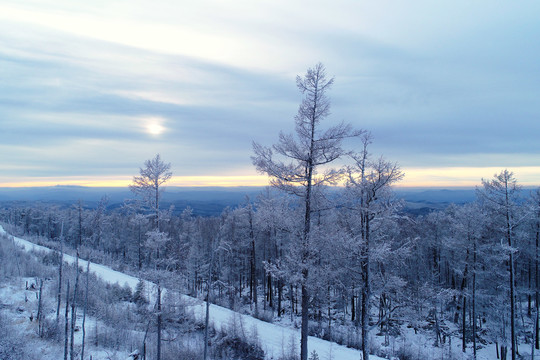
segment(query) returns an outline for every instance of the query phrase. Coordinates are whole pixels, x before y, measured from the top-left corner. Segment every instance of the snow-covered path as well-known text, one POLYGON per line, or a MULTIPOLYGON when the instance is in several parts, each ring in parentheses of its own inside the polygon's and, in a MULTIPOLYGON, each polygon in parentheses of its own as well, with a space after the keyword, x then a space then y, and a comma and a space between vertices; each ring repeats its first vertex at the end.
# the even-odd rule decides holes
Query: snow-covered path
MULTIPOLYGON (((210 305, 210 320, 217 327, 226 326, 235 318, 240 320, 248 334, 256 328, 260 342, 265 352, 267 359, 276 359, 287 353, 289 347, 292 341, 299 349, 300 339, 300 330, 261 321, 250 316, 237 313, 221 306, 210 305)), ((340 360, 357 360, 361 358, 361 352, 341 345, 314 337, 309 337, 308 342, 309 353, 315 350, 321 360, 331 359, 340 360)), ((122 286, 127 284, 134 290, 139 280, 135 277, 116 271, 100 264, 90 263, 90 271, 105 281, 112 284, 117 283, 122 286)), ((183 296, 192 309, 196 317, 204 319, 206 302, 184 295, 183 296)), ((49 252, 53 250, 14 236, 14 242, 28 251, 40 251, 49 252)), ((64 255, 64 261, 71 264, 75 263, 75 257, 68 255, 64 255)), ((87 260, 79 259, 79 265, 84 271, 87 266, 87 260)), ((154 288, 155 284, 146 281, 147 289, 154 288)), ((383 360, 371 354, 370 359, 377 360, 383 360)), ((6 233, 0 224, 0 234, 6 233)))

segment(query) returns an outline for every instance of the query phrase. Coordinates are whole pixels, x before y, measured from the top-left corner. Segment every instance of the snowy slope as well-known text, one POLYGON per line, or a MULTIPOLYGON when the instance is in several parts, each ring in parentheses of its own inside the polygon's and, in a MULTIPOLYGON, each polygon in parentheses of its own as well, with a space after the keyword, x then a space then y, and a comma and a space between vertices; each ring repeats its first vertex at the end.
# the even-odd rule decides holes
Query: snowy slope
MULTIPOLYGON (((299 349, 300 339, 300 330, 289 328, 261 321, 250 316, 241 314, 217 305, 210 305, 210 320, 216 328, 225 327, 234 319, 239 319, 248 333, 256 330, 260 342, 265 352, 267 359, 275 359, 287 353, 288 344, 294 343, 299 349)), ((357 360, 361 358, 361 352, 341 345, 310 336, 308 342, 309 353, 315 350, 321 360, 331 359, 342 360, 357 360)), ((90 263, 90 270, 105 281, 112 284, 117 283, 122 286, 127 284, 134 290, 139 280, 134 277, 111 269, 102 265, 90 263)), ((190 307, 194 314, 202 320, 205 315, 205 302, 188 296, 182 295, 190 307)), ((14 242, 28 251, 43 251, 48 252, 53 250, 35 244, 20 238, 14 237, 14 242)), ((65 254, 63 260, 71 264, 75 263, 75 257, 65 254)), ((79 258, 79 266, 85 270, 88 262, 79 258)), ((146 289, 155 288, 155 284, 146 281, 146 289)), ((383 359, 372 355, 369 359, 378 360, 383 359)), ((0 224, 0 234, 6 233, 0 224)))
MULTIPOLYGON (((11 332, 10 338, 7 343, 18 347, 20 351, 13 353, 6 359, 22 359, 22 354, 30 356, 34 359, 47 360, 57 360, 63 358, 64 348, 63 342, 48 341, 37 336, 37 321, 29 321, 30 314, 35 317, 38 305, 37 288, 29 288, 27 284, 36 284, 36 278, 19 278, 16 282, 0 284, 1 312, 7 325, 7 329, 2 330, 11 332)), ((91 354, 93 360, 127 359, 129 354, 125 351, 99 348, 94 346, 91 342, 87 341, 86 346, 87 354, 91 354)), ((79 350, 82 342, 82 331, 74 333, 74 343, 79 350)), ((87 329, 96 328, 96 319, 90 316, 86 317, 87 329)), ((106 328, 106 325, 100 324, 100 329, 106 328)), ((54 305, 49 303, 48 308, 52 309, 54 305)), ((3 351, 5 356, 8 352, 4 347, 3 351)), ((82 315, 77 315, 79 322, 82 315)), ((0 359, 5 359, 0 353, 0 359)), ((45 305, 49 299, 45 299, 45 305)))

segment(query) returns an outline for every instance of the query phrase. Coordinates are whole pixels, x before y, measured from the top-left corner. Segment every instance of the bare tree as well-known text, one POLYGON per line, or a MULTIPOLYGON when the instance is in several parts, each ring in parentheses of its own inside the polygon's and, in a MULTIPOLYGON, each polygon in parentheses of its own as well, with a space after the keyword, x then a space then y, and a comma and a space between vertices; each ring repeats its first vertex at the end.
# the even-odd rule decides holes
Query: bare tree
POLYGON ((539 280, 540 254, 540 187, 532 193, 532 203, 533 213, 535 246, 534 259, 535 264, 534 268, 535 280, 535 306, 536 314, 534 336, 534 349, 540 349, 540 307, 539 303, 540 299, 540 282, 539 280))
POLYGON ((359 269, 357 269, 362 278, 362 292, 360 310, 360 315, 363 360, 369 360, 368 328, 369 322, 371 288, 371 265, 372 239, 374 231, 374 223, 395 213, 397 209, 396 202, 391 199, 390 186, 401 180, 404 176, 397 164, 386 161, 382 158, 371 160, 368 148, 372 141, 371 133, 365 133, 362 137, 363 148, 361 152, 351 155, 355 164, 347 169, 347 192, 349 196, 348 207, 352 212, 352 220, 348 227, 358 247, 359 269))
POLYGON ((43 309, 42 293, 43 287, 43 279, 40 279, 39 293, 38 302, 38 310, 37 314, 38 330, 38 335, 43 338, 43 330, 44 326, 43 321, 44 320, 43 309))
POLYGON ((85 273, 86 278, 85 291, 85 299, 83 311, 82 330, 82 340, 81 355, 81 359, 84 359, 85 348, 86 330, 86 316, 88 305, 88 300, 89 282, 89 278, 90 262, 91 261, 87 260, 86 275, 85 273))
POLYGON ((158 153, 153 159, 145 161, 145 167, 140 169, 140 176, 133 177, 133 184, 129 186, 131 191, 140 198, 142 207, 148 209, 153 215, 153 230, 147 232, 147 244, 156 251, 156 257, 159 261, 155 263, 159 269, 160 249, 168 239, 167 235, 161 232, 160 219, 160 198, 163 190, 163 186, 172 176, 172 172, 170 172, 170 163, 164 163, 158 153))
MULTIPOLYGON (((154 230, 147 233, 148 240, 156 250, 156 255, 159 261, 160 255, 160 248, 167 239, 167 236, 161 232, 160 221, 160 198, 163 186, 172 176, 170 169, 171 165, 162 161, 158 153, 153 159, 147 160, 144 162, 145 167, 140 169, 140 175, 133 178, 133 183, 130 187, 130 190, 140 197, 144 206, 154 213, 153 222, 154 220, 154 230)), ((159 360, 161 356, 161 328, 162 324, 161 305, 161 288, 158 280, 158 305, 157 324, 158 328, 157 349, 157 359, 159 360)), ((139 244, 139 265, 140 263, 140 242, 139 244)))
POLYGON ((69 279, 67 283, 66 298, 65 312, 64 331, 64 360, 68 360, 68 351, 69 339, 68 335, 69 325, 68 321, 69 311, 69 300, 70 286, 69 279))
MULTIPOLYGON (((490 180, 482 180, 483 189, 477 191, 479 198, 483 203, 485 207, 491 215, 497 230, 505 239, 507 243, 509 283, 510 317, 510 330, 511 356, 512 360, 516 360, 517 352, 516 323, 515 284, 515 267, 514 260, 516 248, 515 247, 515 234, 516 228, 519 223, 518 212, 518 200, 520 189, 512 172, 504 170, 499 174, 495 174, 494 179, 490 180)), ((506 348, 501 350, 506 353, 506 348)))
POLYGON ((133 184, 129 186, 131 191, 141 198, 143 204, 149 208, 154 214, 154 228, 159 231, 160 227, 159 207, 160 197, 162 191, 162 187, 172 176, 172 172, 170 172, 171 163, 164 163, 158 153, 153 159, 146 160, 144 164, 145 168, 140 168, 140 175, 133 178, 133 184))
POLYGON ((156 359, 159 360, 161 359, 161 345, 162 325, 162 304, 161 299, 162 295, 161 286, 160 282, 158 280, 157 287, 157 340, 157 352, 156 359))
POLYGON ((62 288, 62 273, 63 269, 62 268, 64 259, 63 258, 63 235, 64 223, 63 220, 61 225, 60 242, 59 260, 58 271, 58 280, 57 301, 56 321, 58 324, 60 313, 61 296, 62 288))
POLYGON ((269 148, 254 142, 253 147, 255 155, 251 159, 259 172, 269 174, 271 185, 302 198, 304 212, 303 228, 300 243, 300 269, 302 300, 301 351, 301 360, 307 360, 308 356, 307 342, 308 336, 308 321, 309 293, 307 285, 308 281, 311 253, 310 245, 311 223, 313 188, 322 185, 335 183, 342 175, 341 171, 329 170, 319 173, 318 170, 338 159, 346 153, 342 146, 343 139, 360 135, 362 132, 352 130, 350 125, 340 124, 321 131, 319 123, 330 114, 330 99, 325 95, 333 83, 333 78, 327 79, 325 67, 319 62, 315 67, 309 69, 304 77, 297 76, 296 81, 297 87, 304 96, 295 119, 296 127, 296 135, 280 133, 278 143, 269 148), (273 155, 275 151, 278 158, 273 155))

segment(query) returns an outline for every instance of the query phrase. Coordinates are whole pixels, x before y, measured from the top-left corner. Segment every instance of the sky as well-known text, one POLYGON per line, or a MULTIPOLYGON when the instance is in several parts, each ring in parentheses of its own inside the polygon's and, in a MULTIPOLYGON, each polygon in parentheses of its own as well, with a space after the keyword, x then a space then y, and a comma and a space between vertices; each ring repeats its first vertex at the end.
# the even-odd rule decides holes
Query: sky
POLYGON ((321 61, 335 82, 328 94, 332 103, 331 114, 321 125, 331 126, 343 121, 373 134, 372 154, 398 163, 405 174, 401 186, 474 186, 504 169, 513 171, 520 185, 540 186, 540 45, 540 2, 474 1, 330 1, 144 0, 98 0, 94 1, 52 0, 0 0, 0 187, 67 185, 104 186, 127 186, 145 161, 159 153, 165 162, 170 162, 174 176, 169 184, 181 186, 215 186, 266 185, 269 179, 257 173, 251 162, 253 141, 269 146, 277 142, 279 132, 294 132, 294 118, 302 98, 296 87, 295 77, 321 61))

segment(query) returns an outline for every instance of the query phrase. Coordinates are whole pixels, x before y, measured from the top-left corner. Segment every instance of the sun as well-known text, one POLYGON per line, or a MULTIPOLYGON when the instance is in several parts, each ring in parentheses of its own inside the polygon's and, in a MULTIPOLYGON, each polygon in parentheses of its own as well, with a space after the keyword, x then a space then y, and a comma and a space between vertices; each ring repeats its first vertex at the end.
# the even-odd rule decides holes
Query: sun
POLYGON ((149 134, 154 135, 160 135, 165 129, 163 126, 156 121, 152 121, 146 125, 146 129, 149 134))

